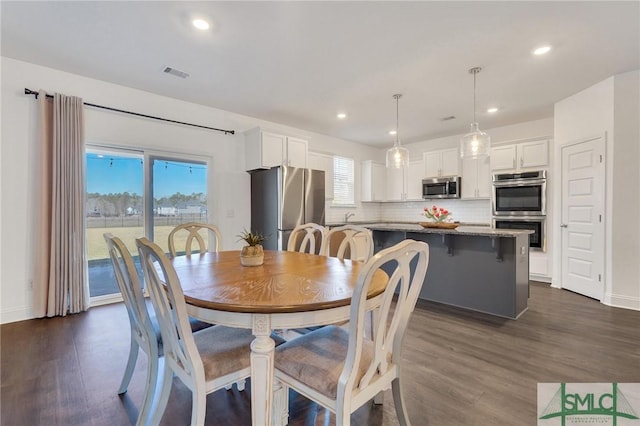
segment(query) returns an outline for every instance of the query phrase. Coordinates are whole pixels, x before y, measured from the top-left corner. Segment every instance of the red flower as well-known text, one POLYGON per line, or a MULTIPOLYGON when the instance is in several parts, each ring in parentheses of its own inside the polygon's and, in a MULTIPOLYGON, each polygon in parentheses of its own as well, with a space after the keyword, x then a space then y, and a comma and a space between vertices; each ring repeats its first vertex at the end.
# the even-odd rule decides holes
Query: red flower
POLYGON ((444 209, 441 209, 441 212, 446 215, 447 214, 449 213, 448 210, 444 209))
POLYGON ((428 211, 428 208, 426 207, 424 207, 424 211, 428 211))

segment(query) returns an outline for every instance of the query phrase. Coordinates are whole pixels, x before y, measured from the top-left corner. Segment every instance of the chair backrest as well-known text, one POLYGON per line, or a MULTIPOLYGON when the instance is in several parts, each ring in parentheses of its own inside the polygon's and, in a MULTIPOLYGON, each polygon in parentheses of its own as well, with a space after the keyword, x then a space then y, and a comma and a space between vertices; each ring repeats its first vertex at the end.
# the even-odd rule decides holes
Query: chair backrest
POLYGON ((287 245, 287 251, 316 254, 320 254, 321 246, 327 231, 325 227, 315 223, 306 223, 295 227, 289 237, 287 245))
POLYGON ((140 256, 140 260, 146 283, 156 315, 163 341, 165 362, 170 363, 173 371, 186 383, 192 383, 198 375, 202 375, 202 382, 204 382, 204 372, 202 360, 196 347, 190 325, 183 293, 179 279, 172 264, 160 247, 146 238, 137 238, 136 242, 140 256))
POLYGON ((192 246, 196 241, 201 253, 206 251, 215 252, 220 250, 221 234, 218 228, 212 224, 191 222, 178 225, 169 233, 168 240, 169 250, 171 257, 175 257, 177 253, 176 247, 178 236, 182 237, 186 233, 185 250, 186 255, 191 255, 192 251, 192 246), (200 232, 202 230, 208 230, 208 246, 200 232))
POLYGON ((429 246, 425 243, 412 240, 404 240, 396 245, 381 251, 369 260, 359 275, 352 299, 349 329, 349 343, 345 365, 338 383, 338 400, 349 397, 354 387, 361 390, 374 381, 376 375, 384 375, 391 368, 396 368, 400 361, 402 342, 409 318, 414 308, 425 278, 429 259, 429 246), (365 337, 365 318, 367 297, 373 274, 379 269, 383 269, 389 276, 389 281, 383 294, 378 316, 373 332, 373 357, 367 366, 359 366, 365 337), (361 367, 366 367, 366 372, 359 383, 354 383, 361 367))
POLYGON ((368 261, 373 255, 373 237, 370 230, 361 226, 351 225, 345 225, 330 229, 323 240, 321 254, 328 256, 333 256, 342 259, 347 259, 363 261, 368 261))
POLYGON ((132 257, 129 251, 120 238, 116 237, 110 233, 104 233, 103 236, 107 245, 109 254, 117 284, 122 295, 129 317, 133 333, 150 344, 157 344, 156 337, 150 317, 147 308, 138 274, 132 257))

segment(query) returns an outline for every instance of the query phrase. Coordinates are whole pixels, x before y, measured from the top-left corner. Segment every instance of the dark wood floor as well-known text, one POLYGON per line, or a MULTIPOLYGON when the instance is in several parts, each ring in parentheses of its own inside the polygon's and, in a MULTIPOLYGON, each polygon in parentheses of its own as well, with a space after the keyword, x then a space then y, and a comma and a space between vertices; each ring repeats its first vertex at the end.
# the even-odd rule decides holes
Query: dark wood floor
MULTIPOLYGON (((532 283, 529 310, 516 322, 421 301, 413 314, 405 343, 403 387, 410 417, 414 425, 536 425, 536 387, 538 382, 640 382, 640 312, 612 308, 571 292, 549 288, 546 284, 532 283)), ((146 357, 142 354, 129 392, 122 398, 116 394, 128 353, 129 329, 124 306, 118 304, 94 308, 85 313, 64 318, 32 320, 1 326, 1 424, 6 426, 39 425, 80 425, 111 426, 132 424, 142 397, 146 357)), ((250 425, 250 393, 235 390, 215 392, 208 398, 207 425, 250 425)), ((335 422, 332 415, 292 393, 290 425, 327 425, 335 422)), ((383 406, 364 405, 352 418, 356 425, 396 425, 392 398, 388 392, 383 406)), ((188 424, 190 416, 190 393, 176 381, 162 425, 188 424)))

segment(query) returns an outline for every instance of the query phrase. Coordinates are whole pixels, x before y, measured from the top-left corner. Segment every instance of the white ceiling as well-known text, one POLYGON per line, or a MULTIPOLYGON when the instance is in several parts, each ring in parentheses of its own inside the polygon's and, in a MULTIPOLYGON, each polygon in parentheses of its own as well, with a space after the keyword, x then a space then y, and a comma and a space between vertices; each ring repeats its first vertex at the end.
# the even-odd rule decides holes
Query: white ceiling
POLYGON ((552 116, 554 103, 610 76, 640 68, 640 2, 479 2, 118 2, 1 2, 1 55, 155 93, 366 144, 389 145, 393 138, 387 132, 395 127, 396 107, 392 95, 400 92, 400 137, 404 143, 466 132, 472 119, 473 78, 467 70, 475 65, 484 68, 477 78, 478 121, 483 129, 552 116), (205 33, 194 30, 189 21, 196 16, 206 17, 214 27, 205 33), (554 47, 550 54, 539 57, 531 55, 532 48, 548 43, 554 47), (166 65, 191 74, 186 80, 161 72, 166 65), (486 113, 487 106, 498 106, 501 111, 492 115, 486 113), (338 111, 345 111, 349 117, 342 122, 335 118, 338 111), (454 115, 457 119, 444 122, 441 118, 454 115))

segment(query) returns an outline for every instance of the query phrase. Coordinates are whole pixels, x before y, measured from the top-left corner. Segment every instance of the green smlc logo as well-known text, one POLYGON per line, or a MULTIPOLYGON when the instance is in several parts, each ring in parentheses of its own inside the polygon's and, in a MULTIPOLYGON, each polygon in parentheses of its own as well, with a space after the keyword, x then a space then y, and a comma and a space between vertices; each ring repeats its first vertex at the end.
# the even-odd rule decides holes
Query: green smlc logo
POLYGON ((540 416, 541 420, 560 417, 562 426, 565 426, 567 417, 576 416, 608 416, 612 418, 613 425, 616 426, 618 417, 630 419, 639 419, 639 418, 624 395, 619 389, 617 383, 612 383, 612 388, 611 393, 607 392, 577 393, 567 393, 565 383, 561 383, 559 388, 540 416))

